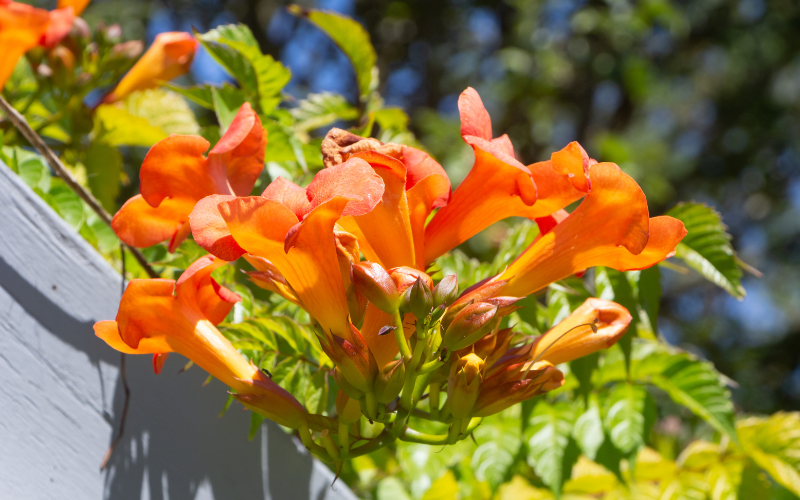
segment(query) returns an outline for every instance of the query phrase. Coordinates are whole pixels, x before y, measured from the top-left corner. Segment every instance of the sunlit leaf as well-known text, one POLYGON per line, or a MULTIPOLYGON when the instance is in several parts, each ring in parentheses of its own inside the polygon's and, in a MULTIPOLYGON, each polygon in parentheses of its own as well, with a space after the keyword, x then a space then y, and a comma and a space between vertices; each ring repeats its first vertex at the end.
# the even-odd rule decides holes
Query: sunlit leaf
POLYGON ((536 474, 554 493, 556 497, 560 497, 564 481, 569 478, 572 467, 578 457, 577 447, 571 437, 575 415, 570 405, 563 403, 552 404, 541 399, 534 409, 527 432, 529 453, 528 462, 533 467, 536 474))
POLYGON ((304 17, 321 29, 336 43, 349 59, 355 71, 360 96, 365 96, 376 82, 374 80, 374 69, 377 57, 368 33, 360 23, 346 16, 336 13, 303 8, 295 5, 289 6, 289 12, 299 17, 304 17))
POLYGON ((120 190, 120 176, 122 172, 122 156, 116 148, 107 143, 94 141, 86 151, 84 163, 87 173, 87 180, 90 190, 107 211, 113 213, 118 209, 116 200, 120 190))
POLYGON ((304 99, 300 101, 298 106, 290 111, 296 120, 295 129, 302 131, 307 131, 328 125, 338 120, 352 120, 358 117, 358 112, 343 96, 329 92, 323 92, 316 94, 310 94, 304 99))
POLYGON ((755 463, 766 471, 773 479, 796 495, 800 496, 800 413, 788 413, 780 412, 768 417, 754 417, 743 420, 737 423, 737 433, 745 451, 755 463))
POLYGON ((596 396, 592 396, 589 400, 586 408, 576 421, 572 432, 575 440, 579 446, 583 454, 591 460, 595 459, 598 450, 602 444, 604 439, 603 425, 599 405, 596 396))
POLYGON ((613 387, 605 402, 604 421, 605 427, 611 441, 622 453, 629 454, 644 446, 648 435, 656 417, 655 404, 646 389, 643 387, 628 383, 620 383, 613 387))
POLYGON ((441 477, 433 482, 430 489, 422 496, 421 500, 449 500, 457 497, 459 490, 459 485, 452 471, 448 471, 441 477))
POLYGON ((740 282, 742 274, 741 270, 736 261, 736 256, 731 243, 731 237, 727 232, 727 228, 722 222, 720 215, 712 208, 699 203, 681 203, 666 213, 683 221, 688 233, 676 249, 676 256, 680 258, 706 278, 719 286, 736 298, 743 299, 745 295, 745 291, 740 282))

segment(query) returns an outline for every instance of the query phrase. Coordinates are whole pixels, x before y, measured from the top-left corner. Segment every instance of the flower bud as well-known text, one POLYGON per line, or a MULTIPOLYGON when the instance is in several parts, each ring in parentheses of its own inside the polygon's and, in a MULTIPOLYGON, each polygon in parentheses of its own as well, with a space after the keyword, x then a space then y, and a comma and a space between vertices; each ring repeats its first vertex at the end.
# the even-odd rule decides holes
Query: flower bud
POLYGON ((252 410, 267 417, 281 425, 295 429, 299 428, 306 422, 307 412, 297 399, 270 379, 257 371, 256 377, 251 380, 238 380, 247 387, 231 395, 252 410))
POLYGON ((68 86, 73 77, 73 72, 75 65, 75 57, 69 49, 62 45, 58 45, 50 51, 48 58, 48 65, 53 71, 53 78, 55 83, 62 88, 68 86))
POLYGON ((133 40, 117 44, 112 47, 110 54, 112 58, 129 59, 136 59, 142 52, 144 48, 143 42, 139 40, 133 40))
POLYGON ((564 384, 564 374, 547 362, 541 361, 534 364, 526 363, 520 363, 507 367, 499 372, 484 379, 481 386, 481 390, 473 409, 472 416, 483 417, 497 413, 518 403, 553 390, 564 384))
MULTIPOLYGON (((86 21, 79 17, 75 17, 72 24, 70 32, 70 36, 85 42, 91 38, 91 31, 86 21)), ((79 14, 76 11, 76 16, 79 14)))
POLYGON ((448 402, 452 415, 456 418, 465 418, 469 417, 478 398, 483 377, 484 361, 472 352, 452 364, 447 386, 448 402))
POLYGON ((404 360, 401 359, 390 362, 383 367, 375 380, 374 386, 374 390, 378 402, 382 404, 388 404, 398 396, 402 389, 405 379, 405 369, 404 360))
POLYGON ((469 346, 485 335, 492 331, 499 323, 501 318, 497 313, 499 306, 483 302, 472 304, 464 308, 452 321, 445 331, 443 338, 443 345, 450 351, 456 351, 469 346))
POLYGON ((344 392, 341 390, 337 392, 336 401, 336 408, 339 421, 346 424, 350 424, 359 421, 362 415, 360 407, 359 401, 350 397, 344 392))
POLYGON ((305 307, 296 292, 286 280, 274 264, 265 258, 251 255, 245 255, 244 258, 258 271, 249 272, 245 272, 251 280, 258 286, 267 290, 278 294, 299 306, 305 307))
POLYGON ((396 285, 398 292, 402 294, 404 292, 413 285, 419 278, 427 286, 429 290, 433 290, 433 281, 431 277, 422 271, 406 266, 399 266, 389 270, 389 274, 396 285))
POLYGON ((433 289, 433 304, 435 308, 443 304, 446 306, 453 303, 456 299, 458 295, 458 283, 456 275, 448 275, 441 280, 433 289))
POLYGON ((377 263, 364 261, 359 263, 352 264, 350 274, 350 278, 355 290, 366 298, 371 303, 384 312, 391 314, 396 311, 399 305, 399 296, 397 288, 394 282, 384 268, 377 263))
POLYGON ((513 305, 517 302, 522 299, 518 297, 510 297, 502 296, 500 297, 492 297, 484 300, 484 302, 490 303, 498 306, 498 313, 501 317, 505 317, 513 312, 522 308, 522 306, 513 305))
POLYGON ((376 361, 359 331, 351 326, 352 342, 333 334, 321 341, 322 349, 330 358, 339 370, 344 379, 357 390, 364 393, 372 392, 374 379, 378 371, 376 361))
POLYGON ((480 302, 492 297, 506 285, 507 280, 496 280, 494 281, 488 281, 477 284, 469 288, 449 307, 442 320, 442 327, 446 329, 455 318, 464 308, 473 303, 480 302))
POLYGON ((346 394, 352 399, 359 400, 364 397, 364 393, 353 386, 348 382, 342 374, 338 367, 334 367, 334 379, 339 387, 340 390, 346 394))
POLYGON ((419 278, 413 284, 406 292, 408 293, 408 302, 410 312, 418 319, 425 319, 431 311, 432 305, 432 293, 430 288, 419 278))

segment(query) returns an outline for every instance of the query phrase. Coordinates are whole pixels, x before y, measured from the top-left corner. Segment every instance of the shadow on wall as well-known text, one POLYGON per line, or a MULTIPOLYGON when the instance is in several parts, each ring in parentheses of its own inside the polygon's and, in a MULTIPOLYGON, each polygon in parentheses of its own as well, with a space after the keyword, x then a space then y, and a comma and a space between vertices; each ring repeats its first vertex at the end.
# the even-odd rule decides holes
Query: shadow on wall
POLYGON ((337 492, 329 487, 335 475, 274 423, 266 422, 253 442, 247 439, 251 415, 235 402, 223 417, 217 418, 227 398, 226 387, 216 380, 203 387, 207 374, 197 366, 177 375, 186 360, 175 353, 167 362, 161 375, 154 375, 150 356, 126 356, 127 378, 131 394, 124 436, 111 456, 105 473, 97 471, 104 454, 117 430, 125 396, 119 376, 120 356, 92 334, 94 321, 114 318, 121 293, 120 275, 14 174, 0 163, 0 213, 4 214, 0 244, 0 441, 15 453, 0 453, 0 498, 103 498, 114 500, 263 499, 327 499, 355 498, 343 484, 337 492))

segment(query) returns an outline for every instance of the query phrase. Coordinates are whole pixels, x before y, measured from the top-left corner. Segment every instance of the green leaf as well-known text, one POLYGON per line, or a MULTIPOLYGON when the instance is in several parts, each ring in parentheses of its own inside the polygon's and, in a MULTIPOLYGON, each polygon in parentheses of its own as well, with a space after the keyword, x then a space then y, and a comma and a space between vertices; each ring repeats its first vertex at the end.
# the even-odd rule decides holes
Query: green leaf
POLYGON ((322 414, 327 409, 328 395, 328 386, 326 382, 324 370, 318 370, 311 378, 306 388, 305 399, 304 406, 312 413, 322 414))
POLYGON ((260 414, 255 412, 251 412, 251 422, 249 431, 248 435, 248 439, 251 440, 255 437, 265 418, 264 416, 260 414))
POLYGON ((328 92, 323 92, 316 94, 309 94, 306 99, 300 101, 298 107, 291 110, 292 116, 296 119, 295 129, 302 131, 307 131, 328 125, 338 120, 352 120, 358 118, 358 110, 355 108, 341 95, 328 92))
POLYGON ((199 133, 199 127, 189 106, 179 94, 163 89, 155 89, 132 93, 122 102, 109 105, 101 105, 96 109, 94 135, 96 141, 105 143, 112 146, 124 145, 149 147, 171 134, 179 134, 194 135, 199 133))
POLYGON ((376 496, 377 500, 411 500, 410 496, 405 489, 401 481, 395 477, 391 476, 383 479, 378 483, 377 487, 376 496))
MULTIPOLYGON (((665 391, 675 402, 684 406, 706 421, 718 430, 727 434, 735 440, 736 436, 733 425, 734 411, 730 393, 726 387, 724 378, 711 363, 699 359, 688 353, 678 351, 658 341, 637 339, 633 344, 631 359, 630 374, 631 380, 650 383, 665 391)), ((627 379, 623 357, 619 348, 613 347, 607 351, 600 367, 595 374, 594 384, 599 387, 613 381, 622 381, 627 379)))
POLYGON ((262 113, 271 113, 280 101, 279 93, 291 78, 291 72, 279 62, 274 60, 272 56, 263 54, 248 27, 239 23, 238 25, 224 25, 198 36, 198 39, 216 60, 239 81, 245 91, 256 98, 262 113))
POLYGON ((190 87, 185 87, 166 82, 163 87, 179 94, 205 108, 214 110, 211 90, 213 87, 208 84, 190 87))
POLYGON ((111 213, 116 212, 117 208, 116 200, 120 190, 120 176, 122 172, 122 156, 116 148, 109 144, 103 142, 93 141, 86 151, 84 163, 87 173, 87 182, 92 193, 101 203, 105 209, 111 213))
POLYGON ((647 323, 646 327, 655 335, 658 333, 657 323, 662 292, 660 281, 660 268, 656 266, 640 271, 638 282, 638 300, 641 310, 644 314, 639 319, 647 323))
POLYGON ((734 297, 741 300, 745 297, 745 291, 740 282, 742 273, 736 261, 736 256, 731 243, 731 237, 727 232, 726 226, 722 223, 721 216, 712 208, 699 203, 681 203, 666 213, 682 221, 686 227, 688 234, 676 248, 676 256, 709 280, 725 290, 734 297))
POLYGON ((359 95, 363 97, 369 93, 377 82, 374 72, 377 57, 368 33, 360 23, 346 16, 332 12, 325 12, 317 10, 306 9, 293 5, 287 9, 293 14, 299 17, 304 17, 314 24, 328 35, 347 56, 354 68, 359 89, 359 95))
POLYGON ((52 180, 52 184, 49 192, 45 195, 45 199, 51 207, 53 207, 66 222, 75 229, 79 230, 85 219, 85 213, 84 206, 82 201, 75 192, 60 179, 57 178, 52 180))
POLYGON ((495 418, 481 426, 480 431, 475 434, 476 441, 480 443, 472 453, 470 463, 471 469, 474 473, 477 480, 481 482, 486 481, 494 492, 507 478, 510 469, 514 466, 522 445, 520 420, 513 418, 495 418))
POLYGON ((374 112, 376 123, 385 131, 390 131, 399 132, 406 131, 410 120, 407 114, 403 109, 396 107, 385 107, 374 112))
POLYGON ((459 492, 459 485, 452 471, 448 470, 444 475, 436 480, 421 498, 421 500, 450 500, 457 497, 459 492))
POLYGON ((523 220, 510 228, 500 245, 493 261, 489 269, 489 274, 497 274, 501 272, 526 248, 530 245, 539 233, 538 226, 533 221, 527 220, 523 220))
POLYGON ((528 438, 528 462, 533 468, 536 474, 553 492, 556 498, 560 497, 564 481, 570 477, 571 469, 578 457, 577 447, 571 437, 573 425, 575 418, 572 408, 566 403, 551 404, 544 400, 540 400, 534 409, 529 426, 525 431, 528 438))
POLYGON ((639 321, 638 306, 634 290, 630 282, 626 273, 609 268, 597 267, 595 276, 596 292, 598 297, 607 300, 612 300, 622 305, 630 312, 632 319, 627 332, 619 339, 618 344, 625 356, 626 362, 629 366, 633 332, 637 332, 637 328, 639 321))
POLYGON ((573 430, 573 436, 580 448, 583 454, 589 459, 594 460, 605 438, 603 430, 603 425, 598 401, 596 396, 593 396, 587 400, 587 407, 575 422, 573 430))
POLYGON ((778 483, 796 495, 800 497, 800 413, 790 413, 780 412, 766 418, 754 417, 743 420, 737 423, 737 432, 744 451, 755 463, 763 469, 778 483))
POLYGON ((50 189, 52 178, 49 168, 41 157, 34 153, 15 147, 12 151, 11 155, 14 161, 9 166, 14 169, 26 185, 33 189, 38 189, 46 194, 50 189))
POLYGON ((634 453, 645 445, 647 436, 656 418, 656 410, 654 401, 645 388, 628 383, 620 383, 613 387, 605 402, 605 410, 604 425, 611 441, 622 453, 629 455, 634 453))
POLYGON ((231 124, 241 107, 246 101, 246 97, 241 90, 226 84, 221 87, 211 87, 211 93, 213 105, 218 121, 220 125, 220 129, 223 134, 231 124))

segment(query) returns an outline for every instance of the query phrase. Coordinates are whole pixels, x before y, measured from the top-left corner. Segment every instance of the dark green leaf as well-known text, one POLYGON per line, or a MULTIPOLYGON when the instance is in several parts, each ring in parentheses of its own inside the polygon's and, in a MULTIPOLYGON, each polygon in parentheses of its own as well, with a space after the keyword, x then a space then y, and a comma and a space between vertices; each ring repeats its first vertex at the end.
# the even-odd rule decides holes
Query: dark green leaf
POLYGON ((683 221, 688 233, 676 249, 676 256, 709 280, 721 287, 734 297, 738 299, 744 299, 745 291, 740 282, 742 274, 741 270, 736 261, 736 256, 731 243, 731 237, 721 219, 719 213, 712 208, 700 203, 681 203, 669 211, 668 215, 683 221))
POLYGON ((646 318, 639 319, 646 319, 650 330, 654 335, 658 333, 657 323, 659 311, 660 300, 662 292, 660 281, 660 269, 657 265, 640 272, 638 283, 638 302, 646 318))

